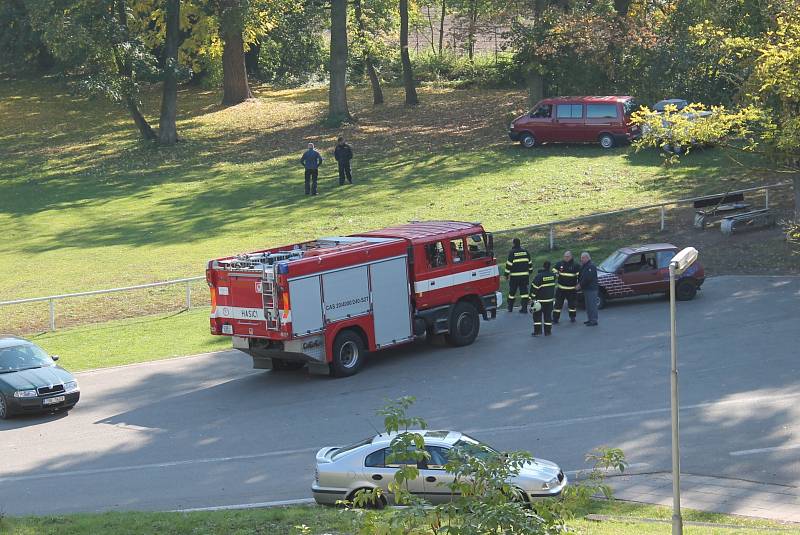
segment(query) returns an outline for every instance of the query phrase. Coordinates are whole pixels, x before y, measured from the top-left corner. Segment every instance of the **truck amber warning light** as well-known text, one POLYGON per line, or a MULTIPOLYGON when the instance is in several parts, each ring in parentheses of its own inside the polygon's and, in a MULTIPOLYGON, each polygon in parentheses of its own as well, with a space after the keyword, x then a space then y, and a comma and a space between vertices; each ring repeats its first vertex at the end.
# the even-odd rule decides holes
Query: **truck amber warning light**
POLYGON ((363 364, 367 353, 410 342, 416 338, 443 335, 452 346, 470 345, 479 333, 480 317, 487 320, 495 318, 498 299, 499 273, 492 249, 493 237, 478 223, 446 221, 412 223, 349 236, 329 237, 213 260, 208 264, 207 279, 211 287, 213 306, 210 321, 212 334, 232 336, 233 347, 249 354, 258 369, 289 369, 307 366, 310 372, 344 376, 355 374, 363 364))

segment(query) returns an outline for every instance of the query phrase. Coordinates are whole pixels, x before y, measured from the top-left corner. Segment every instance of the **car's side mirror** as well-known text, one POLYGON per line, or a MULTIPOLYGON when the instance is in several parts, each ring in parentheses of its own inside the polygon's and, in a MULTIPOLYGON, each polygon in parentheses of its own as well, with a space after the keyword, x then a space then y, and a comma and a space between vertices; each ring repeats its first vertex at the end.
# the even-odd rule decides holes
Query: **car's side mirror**
POLYGON ((51 355, 51 359, 54 361, 58 361, 60 357, 58 356, 60 355, 51 355))

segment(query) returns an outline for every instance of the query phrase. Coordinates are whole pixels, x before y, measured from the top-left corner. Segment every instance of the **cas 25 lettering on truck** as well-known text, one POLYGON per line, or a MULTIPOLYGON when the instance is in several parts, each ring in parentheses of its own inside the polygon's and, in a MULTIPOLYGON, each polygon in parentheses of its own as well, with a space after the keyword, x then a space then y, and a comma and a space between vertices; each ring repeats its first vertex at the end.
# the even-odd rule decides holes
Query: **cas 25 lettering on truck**
POLYGON ((499 271, 494 257, 492 236, 478 223, 434 221, 411 223, 350 236, 326 238, 214 260, 207 263, 206 278, 211 290, 212 307, 210 323, 211 334, 232 336, 233 347, 251 355, 255 368, 279 370, 308 367, 311 372, 343 376, 352 375, 360 369, 367 353, 403 344, 423 336, 431 338, 442 333, 452 346, 470 345, 478 335, 481 317, 485 320, 494 318, 502 299, 499 289, 499 271))

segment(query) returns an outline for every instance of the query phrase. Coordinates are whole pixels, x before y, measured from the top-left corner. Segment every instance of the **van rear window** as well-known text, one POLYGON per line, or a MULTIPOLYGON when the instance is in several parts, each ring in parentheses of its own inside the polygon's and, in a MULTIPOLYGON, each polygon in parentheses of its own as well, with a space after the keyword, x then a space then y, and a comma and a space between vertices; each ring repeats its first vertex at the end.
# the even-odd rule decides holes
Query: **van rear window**
POLYGON ((617 118, 618 116, 617 104, 587 104, 587 118, 593 119, 612 118, 617 118))

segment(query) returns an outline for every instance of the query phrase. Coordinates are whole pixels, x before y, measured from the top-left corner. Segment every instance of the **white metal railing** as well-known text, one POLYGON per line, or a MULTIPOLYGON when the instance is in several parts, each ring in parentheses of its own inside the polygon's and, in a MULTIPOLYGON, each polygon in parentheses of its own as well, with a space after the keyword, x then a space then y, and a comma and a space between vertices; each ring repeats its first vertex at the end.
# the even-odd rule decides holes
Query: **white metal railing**
MULTIPOLYGON (((765 208, 769 208, 770 200, 769 190, 791 186, 791 182, 779 183, 754 187, 691 198, 682 199, 593 214, 517 228, 493 231, 494 234, 500 234, 525 231, 543 228, 549 228, 549 246, 551 250, 555 248, 555 227, 559 225, 649 209, 660 208, 660 230, 665 230, 666 226, 665 208, 669 206, 690 203, 695 201, 756 191, 765 190, 765 208)), ((153 283, 117 288, 65 294, 42 297, 18 299, 0 302, 0 307, 5 306, 39 302, 49 302, 49 329, 53 332, 56 328, 56 319, 55 302, 59 300, 143 289, 180 284, 186 284, 186 309, 191 309, 191 283, 202 280, 205 276, 198 276, 153 283)))
POLYGON ((690 198, 668 201, 618 210, 593 214, 516 228, 493 231, 493 234, 500 234, 547 228, 549 229, 549 247, 552 251, 555 247, 555 226, 626 213, 658 208, 660 213, 660 231, 666 230, 666 220, 665 207, 670 206, 689 203, 697 201, 763 190, 765 191, 765 208, 769 208, 770 202, 769 190, 790 186, 791 182, 778 183, 742 189, 690 198))
POLYGON ((205 279, 205 276, 198 276, 153 283, 143 284, 125 287, 90 291, 32 298, 26 298, 0 302, 0 306, 5 306, 39 302, 49 302, 49 330, 54 331, 56 327, 55 301, 65 299, 129 291, 180 284, 186 284, 186 309, 191 309, 191 283, 205 279))

